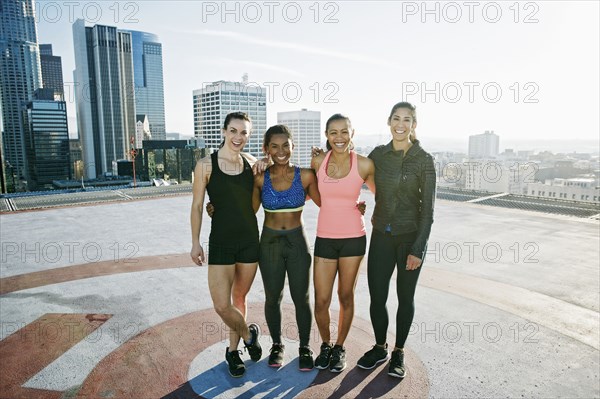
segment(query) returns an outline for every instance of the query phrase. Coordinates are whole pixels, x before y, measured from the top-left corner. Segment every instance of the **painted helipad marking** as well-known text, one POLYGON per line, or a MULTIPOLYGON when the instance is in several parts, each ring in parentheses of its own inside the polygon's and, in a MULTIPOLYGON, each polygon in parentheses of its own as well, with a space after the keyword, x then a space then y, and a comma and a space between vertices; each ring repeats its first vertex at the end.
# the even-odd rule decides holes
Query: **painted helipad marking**
POLYGON ((266 397, 276 399, 295 397, 310 386, 318 372, 317 368, 307 372, 301 372, 298 368, 298 341, 286 339, 282 340, 285 345, 284 356, 284 365, 280 368, 273 368, 268 366, 268 356, 272 341, 268 336, 262 335, 259 341, 263 348, 263 358, 258 362, 252 362, 244 351, 241 356, 246 366, 246 372, 244 378, 231 378, 226 370, 227 365, 224 360, 224 353, 229 341, 220 341, 205 349, 192 361, 188 373, 189 384, 195 393, 204 397, 223 399, 229 398, 250 397, 259 398, 266 397))
POLYGON ((31 288, 87 278, 104 276, 116 274, 158 269, 178 268, 187 266, 194 267, 189 254, 178 254, 176 255, 170 255, 150 256, 121 260, 118 262, 112 261, 104 261, 70 266, 30 273, 3 278, 0 279, 0 295, 31 288))
POLYGON ((0 398, 59 398, 63 396, 61 392, 35 389, 22 387, 22 384, 102 325, 112 315, 100 314, 45 314, 45 315, 15 332, 0 342, 0 360, 0 398))
MULTIPOLYGON (((429 384, 425 367, 412 351, 406 349, 407 378, 400 380, 387 375, 387 369, 384 365, 369 371, 356 368, 356 362, 363 352, 369 349, 373 340, 370 323, 356 317, 346 343, 348 368, 340 373, 332 373, 327 370, 306 372, 297 371, 297 363, 292 359, 285 370, 272 369, 266 365, 269 346, 267 331, 261 342, 265 342, 262 360, 254 364, 244 352, 243 357, 248 368, 246 375, 240 378, 230 377, 224 359, 227 331, 216 331, 211 327, 223 325, 213 309, 208 309, 181 316, 155 326, 134 337, 101 361, 85 381, 77 395, 81 397, 107 397, 116 398, 147 397, 181 398, 200 397, 208 398, 221 397, 302 397, 397 397, 426 398, 429 391, 429 384), (210 360, 209 364, 198 366, 203 360, 210 360), (298 384, 301 389, 294 388, 298 384)), ((248 304, 248 319, 263 325, 263 304, 248 304)), ((283 325, 293 323, 294 307, 286 304, 282 305, 283 325)), ((289 348, 290 355, 294 356, 295 348, 289 348)), ((298 338, 287 336, 288 341, 298 338)), ((332 314, 332 319, 338 318, 336 314, 332 314)))
MULTIPOLYGON (((523 288, 461 273, 452 272, 434 267, 424 267, 419 283, 424 286, 456 295, 494 307, 539 324, 557 332, 575 339, 596 349, 600 349, 600 315, 595 311, 543 294, 523 288)), ((125 262, 106 261, 60 268, 9 277, 0 279, 0 295, 11 292, 62 282, 114 274, 166 268, 195 267, 188 254, 151 256, 130 259, 125 262)))

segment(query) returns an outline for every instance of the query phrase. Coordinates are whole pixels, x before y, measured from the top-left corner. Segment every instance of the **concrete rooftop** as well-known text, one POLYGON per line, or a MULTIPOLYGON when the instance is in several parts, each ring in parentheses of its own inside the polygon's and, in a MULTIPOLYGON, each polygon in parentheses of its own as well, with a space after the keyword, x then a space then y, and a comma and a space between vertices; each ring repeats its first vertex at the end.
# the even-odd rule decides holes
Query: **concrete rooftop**
MULTIPOLYGON (((297 368, 297 335, 289 291, 284 294, 284 334, 287 338, 287 365, 278 371, 265 366, 270 343, 268 334, 263 335, 264 358, 255 364, 244 354, 248 371, 241 380, 228 376, 224 360, 227 332, 213 310, 206 281, 207 268, 194 266, 189 258, 190 243, 189 214, 191 195, 63 208, 0 215, 1 264, 0 269, 0 398, 120 397, 124 398, 251 397, 287 398, 296 397, 420 397, 599 398, 600 330, 600 221, 594 220, 438 200, 430 243, 416 295, 416 315, 407 344, 408 377, 401 381, 387 376, 385 365, 369 371, 355 368, 357 358, 373 344, 368 308, 369 304, 365 260, 357 283, 355 322, 347 342, 349 367, 339 375, 324 371, 300 372, 297 368)), ((262 310, 264 292, 259 272, 248 297, 250 321, 258 322, 267 331, 262 310)), ((310 243, 314 243, 317 209, 311 202, 305 209, 305 224, 310 243)), ((315 322, 310 344, 317 353, 320 343, 315 322)), ((373 196, 364 192, 368 206, 366 221, 373 211, 373 196)), ((210 223, 204 218, 201 241, 207 242, 210 223)), ((388 309, 395 313, 395 290, 391 288, 388 309)), ((388 342, 393 342, 394 320, 392 316, 388 342)), ((340 306, 333 300, 332 321, 340 306)))

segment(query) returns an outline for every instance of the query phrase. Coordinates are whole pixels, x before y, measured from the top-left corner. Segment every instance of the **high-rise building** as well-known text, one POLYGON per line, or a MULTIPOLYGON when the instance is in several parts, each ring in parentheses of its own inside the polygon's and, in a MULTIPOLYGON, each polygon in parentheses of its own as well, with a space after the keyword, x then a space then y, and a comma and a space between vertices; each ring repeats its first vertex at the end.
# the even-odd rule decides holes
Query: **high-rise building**
POLYGON ((482 134, 469 136, 469 158, 473 159, 482 158, 488 159, 492 159, 497 157, 499 153, 499 136, 492 131, 486 131, 482 134))
POLYGON ((152 139, 150 130, 149 121, 147 115, 143 114, 138 114, 136 117, 136 132, 135 149, 139 149, 143 148, 143 141, 152 139))
POLYGON ((249 115, 252 121, 252 133, 249 141, 243 150, 257 157, 262 157, 262 140, 266 127, 266 89, 257 85, 250 85, 245 82, 218 81, 207 85, 203 89, 193 90, 194 130, 194 136, 203 138, 208 152, 217 151, 222 141, 221 127, 227 114, 238 111, 245 112, 249 115))
POLYGON ((2 107, 3 136, 2 141, 4 152, 4 167, 11 176, 11 180, 27 180, 27 171, 24 136, 26 122, 23 117, 23 112, 27 103, 32 100, 35 90, 42 87, 42 82, 39 51, 37 40, 37 29, 35 19, 34 0, 7 1, 3 0, 0 3, 0 88, 2 107))
POLYGON ((133 62, 135 91, 135 100, 136 112, 138 115, 143 114, 147 115, 151 135, 153 140, 166 140, 164 100, 163 66, 162 57, 162 46, 157 35, 151 33, 136 31, 128 31, 132 37, 133 62))
POLYGON ((83 171, 82 156, 81 143, 79 139, 69 139, 70 155, 70 166, 71 174, 73 179, 78 180, 83 177, 83 171))
POLYGON ((87 28, 84 21, 80 19, 73 24, 73 32, 76 68, 74 73, 78 131, 81 142, 85 176, 91 178, 111 172, 113 161, 126 159, 135 137, 135 106, 131 34, 111 26, 97 25, 87 28))
POLYGON ((320 111, 310 111, 306 109, 302 109, 298 111, 280 112, 277 113, 277 123, 286 125, 291 131, 293 135, 295 145, 292 158, 293 163, 302 167, 310 167, 311 159, 311 146, 319 146, 321 137, 321 126, 320 111))
POLYGON ((52 44, 39 44, 40 52, 40 60, 42 76, 43 87, 47 89, 53 89, 54 91, 55 98, 62 100, 64 100, 64 88, 62 72, 62 64, 61 57, 53 55, 52 44))
POLYGON ((70 154, 66 105, 65 101, 54 101, 54 88, 36 90, 33 100, 28 103, 24 112, 24 118, 26 122, 25 131, 25 145, 28 168, 28 189, 33 190, 52 188, 52 180, 66 180, 71 178, 70 161, 70 154))

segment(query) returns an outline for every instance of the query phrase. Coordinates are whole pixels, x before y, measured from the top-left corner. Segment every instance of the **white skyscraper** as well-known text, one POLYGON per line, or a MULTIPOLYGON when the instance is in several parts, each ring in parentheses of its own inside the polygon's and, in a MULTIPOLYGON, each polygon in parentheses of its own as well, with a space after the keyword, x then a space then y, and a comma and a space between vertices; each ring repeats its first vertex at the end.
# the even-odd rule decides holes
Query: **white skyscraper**
POLYGON ((293 163, 302 167, 310 167, 311 159, 311 146, 320 146, 321 133, 321 126, 320 111, 310 111, 306 109, 302 109, 298 111, 277 112, 277 123, 285 125, 290 129, 293 135, 295 146, 292 158, 293 163))
POLYGON ((469 158, 473 159, 480 158, 488 159, 492 159, 497 157, 499 153, 499 136, 492 131, 486 131, 482 134, 469 136, 469 158))
POLYGON ((262 140, 266 127, 266 89, 257 85, 243 82, 217 81, 193 91, 194 129, 194 136, 203 138, 209 153, 219 149, 222 139, 221 128, 226 115, 232 112, 240 111, 248 114, 252 121, 253 134, 243 150, 257 157, 262 158, 262 140))

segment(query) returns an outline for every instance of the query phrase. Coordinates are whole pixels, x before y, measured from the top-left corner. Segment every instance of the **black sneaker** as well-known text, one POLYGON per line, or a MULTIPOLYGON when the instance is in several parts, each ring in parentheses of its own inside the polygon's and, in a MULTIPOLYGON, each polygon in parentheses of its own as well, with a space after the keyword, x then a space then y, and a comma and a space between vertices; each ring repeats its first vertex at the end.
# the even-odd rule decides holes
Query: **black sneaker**
POLYGON ((226 347, 226 353, 225 358, 228 365, 229 374, 233 377, 242 377, 246 371, 244 362, 240 358, 241 351, 235 350, 231 352, 229 351, 229 347, 226 347))
POLYGON ((258 361, 262 356, 262 349, 260 343, 259 344, 260 329, 258 325, 254 323, 248 325, 250 333, 250 338, 249 343, 244 342, 246 348, 250 356, 253 361, 258 361))
POLYGON ((309 371, 313 369, 314 368, 313 353, 311 349, 307 346, 305 347, 300 347, 299 350, 299 370, 302 371, 309 371))
POLYGON ((359 368, 366 369, 370 369, 374 368, 378 364, 384 362, 389 359, 388 347, 387 343, 382 347, 375 345, 372 349, 368 351, 358 360, 357 364, 359 368))
POLYGON ((270 354, 268 360, 268 365, 271 367, 280 367, 283 365, 284 345, 279 343, 274 343, 271 348, 270 350, 270 354))
POLYGON ((400 350, 396 350, 392 352, 391 358, 389 364, 388 375, 399 378, 404 378, 406 374, 404 363, 404 352, 400 350))
POLYGON ((320 348, 320 353, 318 356, 315 361, 315 367, 318 369, 326 369, 329 367, 331 358, 331 352, 333 347, 331 344, 323 342, 320 348))
POLYGON ((343 371, 346 367, 346 353, 345 348, 339 345, 335 345, 332 349, 331 358, 329 368, 330 371, 335 372, 339 372, 343 371))

